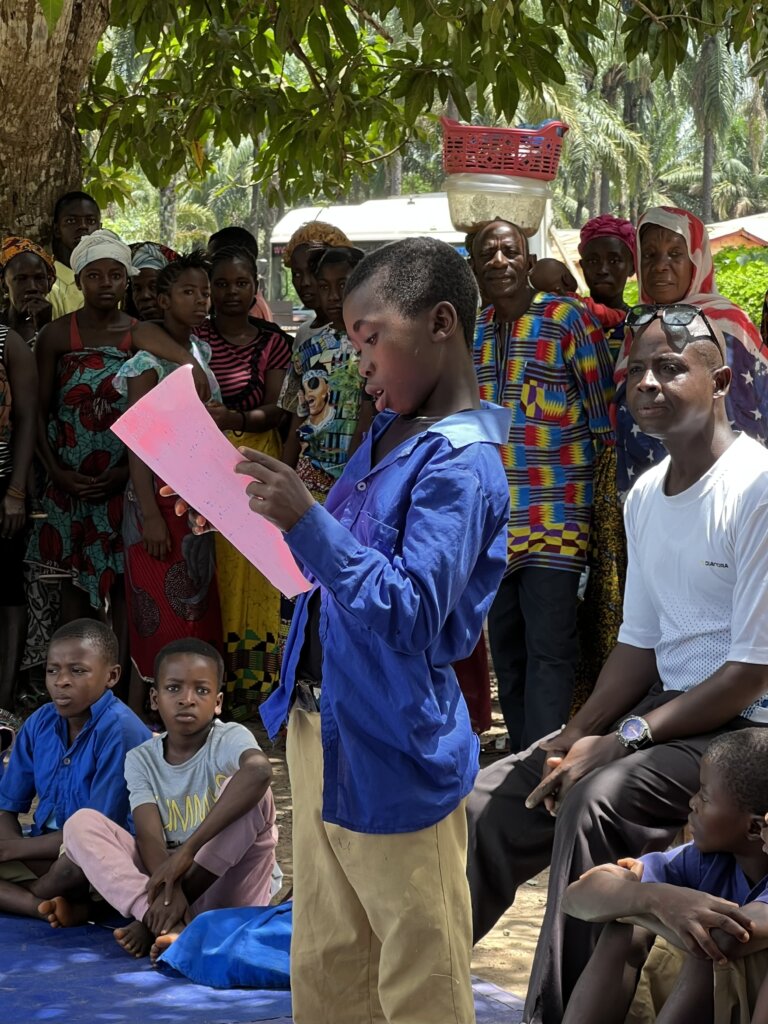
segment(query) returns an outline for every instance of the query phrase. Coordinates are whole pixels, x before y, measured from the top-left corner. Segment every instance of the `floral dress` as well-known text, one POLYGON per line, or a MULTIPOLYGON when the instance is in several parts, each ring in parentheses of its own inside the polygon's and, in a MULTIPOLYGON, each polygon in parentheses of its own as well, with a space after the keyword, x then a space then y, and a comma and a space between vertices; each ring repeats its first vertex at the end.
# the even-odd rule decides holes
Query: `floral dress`
MULTIPOLYGON (((209 643, 222 651, 222 625, 216 573, 214 533, 195 536, 190 530, 186 516, 175 515, 175 497, 163 497, 158 493, 164 482, 155 476, 155 500, 169 532, 172 547, 163 559, 154 558, 143 547, 143 514, 131 480, 126 491, 123 527, 126 564, 125 575, 131 658, 142 679, 153 680, 155 655, 169 642, 191 636, 209 643)), ((124 365, 116 382, 118 389, 127 395, 127 380, 154 369, 159 382, 179 365, 159 359, 142 350, 124 365)), ((213 399, 220 401, 220 392, 208 368, 210 349, 206 343, 193 339, 192 353, 207 373, 213 399)))
MULTIPOLYGON (((76 313, 70 316, 70 349, 60 357, 57 368, 55 411, 48 425, 48 439, 51 449, 61 463, 89 477, 96 477, 126 461, 125 446, 109 428, 126 409, 126 400, 114 386, 115 377, 130 356, 132 335, 128 331, 117 346, 86 348, 82 343, 76 313)), ((27 561, 73 581, 80 588, 87 592, 93 609, 102 607, 116 579, 124 570, 122 530, 123 494, 117 492, 104 501, 88 501, 61 490, 51 481, 43 494, 42 505, 48 519, 36 521, 27 551, 27 561)))

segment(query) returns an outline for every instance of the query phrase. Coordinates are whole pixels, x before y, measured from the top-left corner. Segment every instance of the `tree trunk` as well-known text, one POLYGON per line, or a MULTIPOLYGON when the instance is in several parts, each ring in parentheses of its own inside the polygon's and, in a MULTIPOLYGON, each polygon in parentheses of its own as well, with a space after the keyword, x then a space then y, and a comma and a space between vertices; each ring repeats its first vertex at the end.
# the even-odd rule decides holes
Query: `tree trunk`
POLYGON ((50 34, 38 0, 0 0, 0 92, 3 106, 0 122, 0 236, 11 233, 30 237, 46 245, 50 240, 53 205, 62 192, 82 187, 81 140, 75 125, 76 108, 99 40, 108 24, 109 0, 62 0, 61 12, 54 29, 50 34))
POLYGON ((715 155, 715 136, 713 131, 707 128, 704 133, 703 146, 702 179, 702 218, 705 223, 711 223, 713 219, 712 203, 713 171, 715 155))
POLYGON ((389 162, 389 194, 393 196, 398 196, 402 194, 402 154, 398 151, 391 156, 389 162))
POLYGON ((176 242, 177 218, 177 204, 176 183, 173 179, 168 186, 159 189, 159 224, 160 242, 174 249, 176 242))
POLYGON ((600 178, 599 209, 600 214, 605 214, 612 213, 611 204, 611 182, 609 169, 603 165, 600 178))

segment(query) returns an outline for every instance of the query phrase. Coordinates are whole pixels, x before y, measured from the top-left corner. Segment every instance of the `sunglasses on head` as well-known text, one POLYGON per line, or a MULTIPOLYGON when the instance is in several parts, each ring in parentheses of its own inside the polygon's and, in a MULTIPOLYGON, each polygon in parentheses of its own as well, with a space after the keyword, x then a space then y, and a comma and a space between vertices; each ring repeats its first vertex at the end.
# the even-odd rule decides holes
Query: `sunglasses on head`
POLYGON ((701 340, 710 340, 717 348, 724 359, 724 354, 720 343, 707 316, 700 307, 684 303, 667 305, 639 304, 631 307, 627 314, 626 323, 631 330, 646 326, 658 318, 668 329, 667 334, 673 347, 680 353, 690 342, 701 340), (701 318, 709 333, 705 336, 691 336, 686 329, 697 317, 701 318))

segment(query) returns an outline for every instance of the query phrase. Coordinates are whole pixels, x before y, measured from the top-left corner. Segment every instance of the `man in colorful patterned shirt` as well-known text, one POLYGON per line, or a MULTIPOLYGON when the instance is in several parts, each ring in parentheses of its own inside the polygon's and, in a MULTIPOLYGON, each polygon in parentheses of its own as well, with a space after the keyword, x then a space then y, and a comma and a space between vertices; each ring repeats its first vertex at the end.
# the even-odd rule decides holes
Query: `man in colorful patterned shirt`
POLYGON ((532 264, 526 237, 518 226, 497 218, 474 235, 471 260, 481 291, 489 303, 478 317, 474 345, 474 357, 481 398, 509 408, 513 414, 509 440, 503 451, 511 498, 507 571, 489 616, 491 650, 499 684, 499 698, 513 751, 520 751, 568 720, 577 654, 576 612, 579 577, 585 566, 593 496, 593 467, 596 445, 613 443, 607 408, 612 392, 612 365, 603 332, 580 302, 534 290, 528 277, 532 264))

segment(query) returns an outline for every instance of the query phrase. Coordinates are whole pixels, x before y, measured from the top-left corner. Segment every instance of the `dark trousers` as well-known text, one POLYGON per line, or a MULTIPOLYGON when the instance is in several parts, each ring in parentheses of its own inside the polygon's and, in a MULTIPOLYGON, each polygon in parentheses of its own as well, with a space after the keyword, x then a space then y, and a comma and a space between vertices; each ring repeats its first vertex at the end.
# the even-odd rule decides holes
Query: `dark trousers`
MULTIPOLYGON (((555 819, 541 806, 527 811, 523 802, 541 779, 544 755, 538 748, 529 755, 512 755, 481 771, 468 802, 469 835, 468 870, 473 910, 474 941, 486 934, 514 901, 517 887, 551 864, 547 905, 531 974, 523 1019, 531 1024, 560 1024, 566 1003, 595 946, 601 927, 565 916, 560 909, 563 893, 569 884, 594 865, 667 848, 688 817, 690 796, 698 790, 700 758, 716 732, 661 744, 633 754, 595 770, 570 789, 555 819)), ((654 691, 635 709, 641 714, 677 695, 654 691)), ((752 724, 738 718, 719 732, 752 724)))
POLYGON ((491 654, 498 681, 499 702, 510 739, 510 748, 513 752, 523 750, 544 736, 558 729, 568 720, 578 657, 577 614, 579 572, 525 567, 514 572, 503 580, 489 613, 488 625, 491 654))

